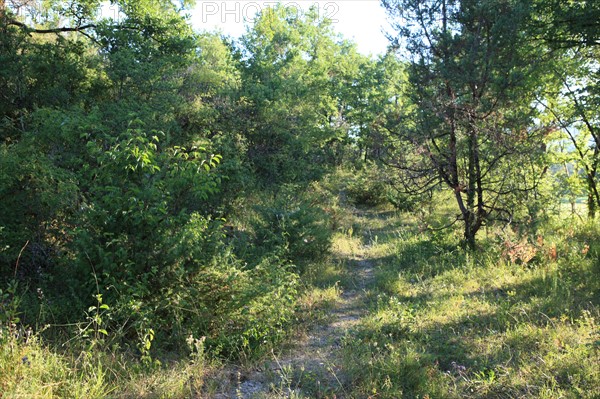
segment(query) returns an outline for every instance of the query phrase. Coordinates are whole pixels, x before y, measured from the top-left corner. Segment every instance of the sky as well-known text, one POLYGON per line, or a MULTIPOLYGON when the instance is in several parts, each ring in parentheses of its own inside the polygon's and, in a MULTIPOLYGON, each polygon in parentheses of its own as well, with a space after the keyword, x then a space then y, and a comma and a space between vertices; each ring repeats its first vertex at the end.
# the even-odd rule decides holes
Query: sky
POLYGON ((226 34, 236 38, 242 35, 245 31, 245 25, 253 21, 257 12, 276 3, 280 3, 300 14, 307 11, 314 4, 320 13, 332 20, 334 28, 337 32, 357 43, 358 50, 364 54, 378 55, 385 52, 388 42, 384 34, 384 30, 389 31, 385 13, 378 0, 282 0, 209 0, 198 0, 195 7, 191 12, 191 21, 194 28, 201 30, 219 30, 226 34))

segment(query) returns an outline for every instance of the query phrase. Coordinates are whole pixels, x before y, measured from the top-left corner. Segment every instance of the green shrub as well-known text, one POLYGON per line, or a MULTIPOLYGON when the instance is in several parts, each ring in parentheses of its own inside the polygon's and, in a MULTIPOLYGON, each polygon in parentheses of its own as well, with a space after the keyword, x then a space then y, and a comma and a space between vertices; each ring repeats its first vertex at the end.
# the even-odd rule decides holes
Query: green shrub
POLYGON ((310 265, 323 259, 328 255, 332 237, 329 216, 325 211, 311 202, 307 194, 302 197, 297 197, 292 194, 283 194, 274 200, 255 207, 259 217, 253 221, 254 239, 254 245, 269 253, 282 251, 284 258, 298 267, 300 274, 310 265))
POLYGON ((404 193, 396 187, 392 185, 388 185, 386 191, 386 197, 388 202, 393 205, 396 210, 401 211, 411 212, 415 210, 419 204, 423 202, 424 199, 423 196, 417 195, 413 195, 404 193))
MULTIPOLYGON (((261 354, 264 350, 277 343, 286 336, 286 332, 293 318, 299 282, 298 276, 293 272, 290 266, 286 266, 276 257, 267 257, 258 265, 250 269, 238 272, 235 279, 229 279, 227 288, 230 292, 230 296, 211 308, 219 313, 213 315, 207 338, 207 345, 213 349, 213 353, 231 357, 250 357, 261 354)), ((206 299, 214 303, 214 299, 210 297, 206 299)))
POLYGON ((370 164, 360 170, 355 171, 347 183, 346 190, 348 199, 353 205, 360 206, 378 206, 388 203, 387 192, 387 188, 381 171, 376 165, 370 164))

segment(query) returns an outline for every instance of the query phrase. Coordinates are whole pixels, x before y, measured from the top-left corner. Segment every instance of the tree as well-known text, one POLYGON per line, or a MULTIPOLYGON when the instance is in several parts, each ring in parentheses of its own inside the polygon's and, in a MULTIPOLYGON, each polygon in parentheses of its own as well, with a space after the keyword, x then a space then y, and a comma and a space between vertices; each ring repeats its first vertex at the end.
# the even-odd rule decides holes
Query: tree
POLYGON ((207 48, 208 44, 198 43, 191 29, 170 1, 121 2, 123 21, 93 19, 98 1, 67 2, 30 2, 31 9, 24 15, 5 8, 0 26, 0 94, 0 197, 6 211, 0 212, 0 226, 3 241, 0 256, 0 279, 18 278, 34 281, 59 302, 70 301, 73 306, 56 309, 58 318, 79 317, 92 293, 110 286, 117 288, 106 297, 125 314, 133 296, 150 305, 155 289, 172 289, 178 278, 188 277, 206 264, 207 258, 184 264, 184 251, 175 238, 198 223, 194 243, 200 247, 214 229, 217 238, 220 223, 211 221, 211 212, 205 205, 218 188, 218 177, 211 171, 220 159, 199 146, 200 131, 183 121, 202 118, 202 110, 187 107, 184 83, 193 80, 194 67, 201 64, 199 47, 207 48), (36 10, 43 10, 47 17, 38 20, 36 10), (56 29, 63 24, 80 29, 56 29), (57 288, 52 281, 65 283, 57 288))
POLYGON ((563 134, 559 139, 568 141, 576 171, 570 180, 581 176, 586 188, 588 217, 593 219, 600 205, 598 170, 600 166, 600 114, 597 109, 600 104, 600 91, 598 59, 600 48, 600 7, 597 1, 568 2, 552 0, 534 2, 535 11, 534 16, 529 25, 529 33, 542 43, 547 53, 552 57, 553 61, 549 69, 550 77, 544 95, 539 101, 555 124, 559 127, 563 134))
POLYGON ((579 54, 586 49, 578 50, 571 49, 566 51, 555 64, 561 67, 552 69, 556 84, 547 86, 545 97, 539 101, 547 112, 550 118, 559 128, 561 134, 556 139, 558 147, 561 142, 567 141, 568 146, 562 145, 563 151, 571 154, 570 163, 575 169, 570 180, 582 180, 587 198, 588 217, 593 220, 600 205, 598 173, 600 166, 600 115, 597 108, 600 103, 600 93, 597 83, 593 77, 598 73, 597 69, 596 60, 579 54))
POLYGON ((363 161, 372 160, 380 160, 385 154, 385 138, 391 128, 389 124, 396 124, 395 118, 406 110, 407 105, 405 91, 407 78, 404 63, 391 51, 375 59, 364 57, 359 61, 349 60, 355 65, 359 66, 353 81, 344 83, 342 88, 345 107, 344 116, 351 135, 355 137, 359 151, 359 156, 363 161))
POLYGON ((539 69, 534 48, 522 31, 530 13, 525 3, 506 0, 382 0, 390 16, 397 18, 395 25, 399 35, 394 41, 404 49, 408 58, 409 96, 415 108, 393 132, 396 142, 388 163, 397 168, 404 190, 411 193, 423 193, 441 185, 452 191, 460 213, 456 218, 464 223, 464 239, 470 248, 474 248, 476 234, 484 224, 496 220, 512 221, 516 205, 534 195, 542 171, 536 161, 544 149, 540 141, 546 131, 534 125, 536 110, 532 105, 539 69))
POLYGON ((342 122, 338 84, 349 76, 343 67, 343 58, 354 50, 338 40, 332 30, 330 21, 319 17, 317 10, 313 9, 301 17, 287 8, 280 6, 265 9, 242 39, 241 56, 244 64, 242 77, 247 119, 244 129, 248 142, 248 157, 262 185, 274 187, 287 183, 303 186, 321 176, 335 161, 335 145, 344 140, 347 134, 342 122))
POLYGON ((542 40, 553 49, 565 49, 585 47, 594 47, 600 45, 600 5, 597 1, 591 0, 565 1, 561 0, 532 0, 533 7, 532 20, 530 25, 533 37, 542 40))

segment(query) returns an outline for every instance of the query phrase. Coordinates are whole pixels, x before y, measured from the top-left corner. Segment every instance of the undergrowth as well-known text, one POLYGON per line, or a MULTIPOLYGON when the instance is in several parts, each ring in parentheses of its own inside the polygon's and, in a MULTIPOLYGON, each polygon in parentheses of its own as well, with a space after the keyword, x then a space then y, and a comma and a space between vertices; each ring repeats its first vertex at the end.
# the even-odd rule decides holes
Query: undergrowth
MULTIPOLYGON (((533 232, 508 226, 490 226, 482 233, 477 250, 469 253, 461 247, 458 232, 435 229, 446 224, 449 209, 442 205, 410 214, 387 210, 359 210, 330 203, 324 207, 336 227, 327 254, 321 245, 309 240, 325 232, 312 214, 304 225, 292 220, 307 210, 294 214, 294 203, 290 201, 281 214, 268 207, 266 220, 273 216, 273 248, 283 248, 276 261, 301 252, 302 270, 283 260, 281 269, 273 269, 270 256, 242 248, 270 226, 248 219, 247 225, 235 226, 232 241, 238 240, 237 258, 257 259, 251 267, 239 269, 246 279, 222 290, 241 296, 239 308, 223 302, 227 310, 214 327, 217 335, 189 334, 186 348, 164 346, 150 325, 127 342, 111 324, 112 305, 97 294, 83 321, 61 329, 72 332, 65 338, 32 331, 19 320, 22 299, 17 282, 0 291, 0 398, 30 397, 43 398, 177 398, 212 397, 236 386, 236 379, 225 373, 227 362, 251 368, 293 342, 310 327, 327 322, 343 291, 357 286, 348 268, 348 259, 364 259, 374 266, 375 281, 365 287, 365 305, 368 309, 357 328, 340 337, 341 357, 328 367, 338 369, 344 382, 332 387, 317 385, 320 376, 282 369, 269 397, 304 397, 312 391, 317 397, 378 398, 599 398, 600 386, 600 305, 600 229, 597 224, 554 218, 533 232), (288 235, 285 229, 302 233, 317 253, 305 256, 288 235), (219 356, 234 351, 239 348, 235 358, 219 356), (295 389, 301 379, 304 392, 295 389)), ((251 217, 261 217, 264 207, 251 217)))

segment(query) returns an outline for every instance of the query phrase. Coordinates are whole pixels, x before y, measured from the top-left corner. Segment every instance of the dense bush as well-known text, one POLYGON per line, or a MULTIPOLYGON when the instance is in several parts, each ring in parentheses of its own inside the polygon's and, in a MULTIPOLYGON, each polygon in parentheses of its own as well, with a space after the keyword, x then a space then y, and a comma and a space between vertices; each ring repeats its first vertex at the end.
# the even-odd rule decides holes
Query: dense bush
POLYGON ((349 178, 346 188, 348 199, 352 204, 359 206, 377 206, 387 203, 386 189, 386 185, 384 181, 384 176, 379 168, 375 165, 371 164, 357 171, 349 178))
POLYGON ((355 171, 352 175, 344 176, 346 183, 345 189, 349 202, 356 206, 380 206, 390 204, 399 211, 411 211, 424 199, 419 196, 405 194, 395 184, 390 178, 390 174, 385 171, 382 167, 374 163, 370 163, 355 171))
POLYGON ((255 207, 258 217, 253 220, 254 245, 262 251, 273 252, 281 251, 283 257, 289 262, 294 264, 301 274, 312 263, 317 262, 327 256, 331 243, 332 231, 329 216, 324 210, 311 202, 310 194, 301 195, 289 193, 281 193, 277 198, 259 205, 255 207))

